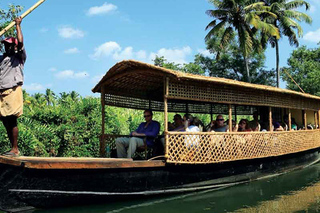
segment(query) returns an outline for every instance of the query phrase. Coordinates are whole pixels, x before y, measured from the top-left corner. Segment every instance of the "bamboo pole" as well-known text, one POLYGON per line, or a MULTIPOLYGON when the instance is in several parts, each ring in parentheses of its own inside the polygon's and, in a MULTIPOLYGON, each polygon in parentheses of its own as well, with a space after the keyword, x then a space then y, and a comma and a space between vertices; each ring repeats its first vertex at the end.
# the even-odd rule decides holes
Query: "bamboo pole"
POLYGON ((101 88, 101 101, 102 117, 102 128, 101 126, 102 130, 101 132, 102 136, 101 134, 100 149, 100 157, 104 157, 106 153, 105 152, 105 146, 106 148, 105 139, 105 89, 104 84, 101 88))
POLYGON ((232 132, 232 108, 231 104, 228 105, 229 109, 229 125, 228 123, 229 127, 229 132, 232 132))
POLYGON ((320 110, 318 110, 318 125, 319 123, 318 127, 320 130, 320 110))
POLYGON ((288 119, 289 131, 293 130, 292 129, 292 125, 291 114, 291 110, 289 107, 288 114, 288 119))
MULTIPOLYGON (((22 20, 24 18, 39 6, 46 0, 41 0, 39 1, 25 12, 21 15, 22 20)), ((15 25, 15 21, 12 21, 11 23, 0 32, 0 36, 1 36, 5 33, 11 28, 15 25)))
POLYGON ((314 115, 315 129, 317 129, 318 120, 317 119, 317 112, 315 110, 314 115))
POLYGON ((168 104, 167 100, 168 101, 167 97, 169 93, 169 79, 167 76, 164 80, 164 123, 165 139, 165 155, 167 159, 168 155, 167 157, 168 150, 168 104))
POLYGON ((303 110, 303 117, 304 127, 306 131, 307 129, 307 117, 306 110, 303 110))
POLYGON ((269 131, 273 132, 272 116, 272 109, 273 108, 269 107, 269 131))

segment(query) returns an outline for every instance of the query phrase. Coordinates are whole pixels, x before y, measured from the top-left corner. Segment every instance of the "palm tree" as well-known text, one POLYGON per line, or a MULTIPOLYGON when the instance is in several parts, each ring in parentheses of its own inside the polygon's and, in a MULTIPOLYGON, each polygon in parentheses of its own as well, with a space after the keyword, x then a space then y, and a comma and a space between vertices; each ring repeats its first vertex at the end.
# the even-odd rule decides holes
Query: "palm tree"
POLYGON ((248 58, 249 54, 254 51, 261 52, 262 50, 260 43, 257 38, 257 32, 261 31, 268 35, 274 36, 279 39, 279 32, 277 28, 271 24, 261 21, 260 15, 276 17, 273 13, 269 12, 269 8, 265 6, 263 2, 258 2, 252 3, 252 1, 244 0, 210 0, 217 9, 213 10, 207 10, 206 13, 215 19, 207 25, 206 30, 211 29, 206 36, 204 40, 209 41, 213 36, 218 36, 222 29, 223 32, 220 41, 220 49, 217 54, 219 58, 219 52, 226 48, 233 37, 234 34, 237 34, 240 48, 243 54, 247 75, 247 81, 251 82, 249 73, 248 58))
MULTIPOLYGON (((307 11, 310 6, 306 1, 302 0, 295 0, 291 1, 281 0, 262 0, 265 4, 270 7, 270 11, 276 15, 276 18, 272 17, 264 17, 264 20, 272 24, 279 29, 280 33, 280 37, 283 35, 288 37, 290 45, 298 47, 299 43, 295 30, 297 31, 299 37, 303 36, 303 31, 300 25, 295 21, 303 21, 311 25, 313 19, 304 13, 294 10, 304 5, 307 11)), ((275 46, 276 52, 276 63, 277 83, 277 87, 279 87, 280 72, 279 61, 279 47, 278 42, 280 38, 272 37, 274 36, 262 35, 262 45, 265 46, 269 42, 274 49, 275 46)))
POLYGON ((45 95, 44 95, 47 102, 47 105, 55 105, 55 101, 56 97, 54 92, 50 89, 46 89, 45 95))

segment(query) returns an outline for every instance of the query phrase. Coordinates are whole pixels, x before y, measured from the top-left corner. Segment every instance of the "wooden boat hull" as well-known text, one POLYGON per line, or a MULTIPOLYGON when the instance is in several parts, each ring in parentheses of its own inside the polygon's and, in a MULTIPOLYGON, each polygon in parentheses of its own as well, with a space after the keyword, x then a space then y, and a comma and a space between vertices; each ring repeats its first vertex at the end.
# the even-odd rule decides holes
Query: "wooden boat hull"
POLYGON ((6 163, 0 163, 0 209, 5 210, 26 206, 32 206, 42 208, 48 208, 64 206, 90 204, 92 203, 111 202, 117 199, 135 198, 146 196, 153 196, 163 194, 183 193, 200 190, 225 187, 237 184, 284 173, 296 169, 302 168, 308 165, 316 163, 320 160, 320 148, 302 152, 275 157, 236 161, 213 164, 195 165, 182 165, 166 164, 161 161, 142 162, 123 163, 116 166, 107 166, 110 168, 57 168, 34 168, 28 167, 28 162, 24 161, 19 165, 14 165, 6 163))

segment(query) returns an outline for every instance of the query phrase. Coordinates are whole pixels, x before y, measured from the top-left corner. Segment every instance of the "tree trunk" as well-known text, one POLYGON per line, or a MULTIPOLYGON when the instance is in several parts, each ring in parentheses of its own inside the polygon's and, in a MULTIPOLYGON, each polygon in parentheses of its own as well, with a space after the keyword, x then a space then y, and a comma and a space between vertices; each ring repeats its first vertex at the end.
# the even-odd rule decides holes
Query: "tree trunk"
POLYGON ((250 74, 249 70, 248 59, 244 54, 244 59, 246 68, 247 76, 247 81, 250 82, 251 82, 250 74))
POLYGON ((280 74, 279 59, 279 48, 278 41, 279 40, 275 39, 276 55, 276 68, 277 84, 278 89, 280 86, 280 74))

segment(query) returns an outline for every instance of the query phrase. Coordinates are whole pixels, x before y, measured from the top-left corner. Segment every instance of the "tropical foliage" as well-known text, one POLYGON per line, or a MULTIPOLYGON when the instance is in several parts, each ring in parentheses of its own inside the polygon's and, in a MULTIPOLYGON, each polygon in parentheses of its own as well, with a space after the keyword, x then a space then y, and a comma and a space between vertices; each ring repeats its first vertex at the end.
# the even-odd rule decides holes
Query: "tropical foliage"
POLYGON ((294 79, 305 92, 308 93, 320 96, 320 60, 319 62, 320 54, 320 48, 307 49, 306 46, 303 46, 293 51, 288 61, 288 67, 283 68, 282 77, 287 83, 287 88, 293 90, 300 91, 299 87, 293 82, 289 75, 294 79), (287 73, 290 75, 285 74, 287 73))
MULTIPOLYGON (((268 16, 262 16, 263 19, 268 23, 272 24, 279 29, 280 33, 280 37, 284 36, 288 37, 290 45, 298 47, 299 45, 298 37, 300 37, 303 35, 303 31, 301 27, 298 22, 304 21, 309 24, 312 24, 312 19, 306 14, 296 10, 298 8, 304 5, 307 11, 310 7, 308 2, 301 0, 285 1, 287 0, 262 0, 265 4, 269 6, 271 12, 276 15, 276 17, 268 16)), ((263 47, 266 47, 266 43, 270 43, 272 47, 276 49, 276 61, 277 83, 278 88, 279 86, 280 73, 279 60, 279 43, 278 45, 279 38, 262 33, 261 38, 261 43, 263 47)))
POLYGON ((220 51, 226 48, 234 38, 236 34, 245 64, 246 70, 246 78, 248 82, 251 82, 251 78, 249 68, 248 56, 253 52, 257 52, 259 53, 263 51, 261 44, 257 37, 257 32, 261 31, 266 34, 272 36, 279 37, 279 31, 275 26, 266 22, 261 19, 262 15, 268 16, 276 18, 276 15, 272 13, 268 7, 262 2, 256 2, 245 0, 211 0, 211 1, 215 8, 214 10, 207 10, 207 14, 214 19, 207 25, 206 30, 210 30, 204 39, 208 42, 211 38, 218 38, 219 42, 219 49, 217 49, 217 57, 219 60, 220 51))

